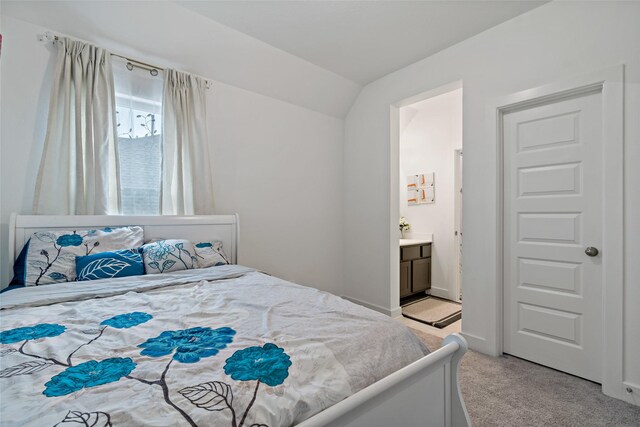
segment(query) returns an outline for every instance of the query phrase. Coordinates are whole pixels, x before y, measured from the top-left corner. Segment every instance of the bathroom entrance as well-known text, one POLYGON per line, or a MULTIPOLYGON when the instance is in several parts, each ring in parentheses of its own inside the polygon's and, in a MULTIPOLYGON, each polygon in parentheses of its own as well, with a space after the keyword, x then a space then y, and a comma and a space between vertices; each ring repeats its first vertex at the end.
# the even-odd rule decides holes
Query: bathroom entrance
POLYGON ((399 277, 398 300, 403 318, 439 329, 448 328, 460 329, 462 285, 462 138, 463 90, 459 82, 401 103, 397 107, 398 117, 397 198, 391 201, 397 203, 397 216, 393 217, 398 227, 397 244, 398 251, 399 277))

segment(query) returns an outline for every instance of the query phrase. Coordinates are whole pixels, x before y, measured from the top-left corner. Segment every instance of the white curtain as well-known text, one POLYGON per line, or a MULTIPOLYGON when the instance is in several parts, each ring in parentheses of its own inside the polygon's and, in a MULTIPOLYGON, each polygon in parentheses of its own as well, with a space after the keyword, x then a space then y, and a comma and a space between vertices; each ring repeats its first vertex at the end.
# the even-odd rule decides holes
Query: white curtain
POLYGON ((58 57, 52 86, 48 121, 43 153, 36 184, 33 211, 38 214, 113 214, 119 212, 119 177, 117 159, 115 97, 110 53, 103 49, 83 42, 61 38, 58 42, 58 57))
POLYGON ((174 70, 168 69, 165 72, 163 99, 163 153, 161 211, 163 215, 213 214, 213 193, 212 174, 209 153, 209 142, 207 133, 206 100, 206 82, 201 78, 174 70))

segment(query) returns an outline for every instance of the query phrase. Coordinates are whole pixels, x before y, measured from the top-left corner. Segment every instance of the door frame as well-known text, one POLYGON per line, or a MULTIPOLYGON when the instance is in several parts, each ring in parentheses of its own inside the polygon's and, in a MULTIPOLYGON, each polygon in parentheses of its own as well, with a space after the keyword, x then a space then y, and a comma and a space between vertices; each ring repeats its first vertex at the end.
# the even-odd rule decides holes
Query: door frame
MULTIPOLYGON (((389 227, 388 231, 389 241, 389 278, 390 290, 389 294, 390 300, 389 310, 378 307, 377 309, 395 318, 403 315, 399 303, 399 279, 400 269, 398 221, 395 219, 399 217, 400 193, 399 185, 400 181, 399 173, 400 157, 399 151, 400 141, 400 108, 463 88, 463 80, 457 80, 433 88, 392 103, 389 107, 390 138, 389 149, 389 156, 390 160, 389 167, 390 176, 389 201, 389 227)), ((463 107, 464 105, 464 91, 463 93, 463 107)))
POLYGON ((458 149, 454 149, 454 164, 453 168, 454 174, 454 192, 453 196, 454 214, 454 226, 456 234, 454 235, 455 261, 454 271, 455 291, 455 300, 460 302, 460 298, 462 283, 462 273, 460 267, 461 262, 462 262, 459 244, 460 239, 463 239, 462 232, 462 202, 462 194, 460 194, 459 189, 462 189, 463 179, 461 164, 463 157, 463 152, 462 147, 458 149))
POLYGON ((605 394, 633 403, 626 389, 629 385, 624 383, 623 345, 624 237, 623 209, 624 186, 624 65, 617 65, 603 70, 512 94, 495 100, 488 108, 488 123, 496 124, 492 132, 497 147, 496 152, 498 166, 496 220, 497 240, 495 297, 496 301, 495 324, 495 355, 503 354, 504 324, 504 181, 505 169, 503 127, 503 117, 507 113, 598 91, 602 93, 603 123, 602 131, 605 149, 603 153, 603 234, 602 251, 607 257, 602 259, 603 275, 603 298, 602 389, 605 394))

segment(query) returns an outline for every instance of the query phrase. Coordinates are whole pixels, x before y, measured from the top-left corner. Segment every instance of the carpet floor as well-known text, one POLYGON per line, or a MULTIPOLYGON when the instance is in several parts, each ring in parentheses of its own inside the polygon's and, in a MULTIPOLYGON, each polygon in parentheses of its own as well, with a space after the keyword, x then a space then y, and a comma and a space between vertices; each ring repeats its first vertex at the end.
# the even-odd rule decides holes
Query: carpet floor
MULTIPOLYGON (((601 391, 601 386, 592 382, 511 356, 491 357, 469 350, 463 357, 460 368, 460 383, 465 404, 474 427, 526 427, 530 426, 593 427, 599 426, 640 427, 640 407, 604 395, 601 391)), ((414 333, 433 351, 441 346, 442 338, 411 328, 414 333)))

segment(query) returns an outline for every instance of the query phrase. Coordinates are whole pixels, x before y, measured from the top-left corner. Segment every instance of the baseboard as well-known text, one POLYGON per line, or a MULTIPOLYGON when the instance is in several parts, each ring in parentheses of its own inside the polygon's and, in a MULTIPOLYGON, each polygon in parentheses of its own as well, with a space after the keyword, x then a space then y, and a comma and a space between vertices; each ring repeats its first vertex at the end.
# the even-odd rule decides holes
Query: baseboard
POLYGON ((485 338, 470 334, 464 331, 461 331, 460 334, 466 339, 470 349, 482 353, 494 356, 499 356, 495 352, 495 348, 489 345, 485 338))
POLYGON ((390 317, 395 318, 403 317, 402 316, 402 311, 401 307, 397 307, 395 308, 390 310, 390 317))
POLYGON ((640 385, 631 383, 626 381, 617 387, 605 387, 603 384, 603 393, 615 398, 625 401, 636 406, 640 406, 640 385))
POLYGON ((429 291, 429 294, 433 296, 446 299, 450 299, 449 292, 449 290, 444 288, 440 288, 434 287, 432 286, 429 291))
POLYGON ((342 295, 342 298, 354 303, 384 314, 391 317, 396 318, 401 316, 402 312, 400 307, 389 309, 378 305, 363 301, 350 297, 342 295))
POLYGON ((623 390, 622 392, 624 397, 621 397, 621 399, 637 406, 640 406, 640 385, 636 384, 633 384, 629 382, 623 382, 623 390))

